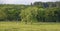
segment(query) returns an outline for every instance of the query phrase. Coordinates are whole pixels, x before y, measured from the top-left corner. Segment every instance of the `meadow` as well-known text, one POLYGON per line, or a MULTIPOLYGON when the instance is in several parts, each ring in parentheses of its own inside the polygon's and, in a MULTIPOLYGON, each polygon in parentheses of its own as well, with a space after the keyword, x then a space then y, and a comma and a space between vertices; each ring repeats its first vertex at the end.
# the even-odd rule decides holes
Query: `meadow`
POLYGON ((17 5, 13 4, 0 4, 0 31, 60 31, 60 22, 59 24, 60 20, 60 2, 34 2, 33 4, 31 3, 30 5, 26 5, 22 4, 24 5, 18 4, 19 5, 15 4, 17 5))
POLYGON ((31 23, 26 24, 21 22, 0 22, 0 31, 60 31, 60 23, 48 22, 43 22, 35 23, 29 24, 31 23))

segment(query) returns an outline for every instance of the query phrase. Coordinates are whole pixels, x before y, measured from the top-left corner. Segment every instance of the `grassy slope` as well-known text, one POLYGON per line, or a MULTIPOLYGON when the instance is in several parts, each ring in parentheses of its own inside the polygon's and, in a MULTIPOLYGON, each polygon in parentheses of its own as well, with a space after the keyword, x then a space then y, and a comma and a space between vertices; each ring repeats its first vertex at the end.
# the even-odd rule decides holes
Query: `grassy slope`
POLYGON ((60 23, 37 23, 30 25, 32 24, 25 24, 18 22, 0 22, 0 31, 60 31, 60 23))

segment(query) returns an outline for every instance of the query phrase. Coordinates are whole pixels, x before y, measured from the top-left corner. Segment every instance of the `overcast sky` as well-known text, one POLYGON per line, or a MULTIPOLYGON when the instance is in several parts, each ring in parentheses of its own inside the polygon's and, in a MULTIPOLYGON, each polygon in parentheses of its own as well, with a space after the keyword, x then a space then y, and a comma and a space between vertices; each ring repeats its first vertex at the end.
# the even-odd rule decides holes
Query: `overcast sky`
POLYGON ((48 2, 54 1, 52 2, 59 1, 60 1, 60 0, 0 0, 0 5, 1 3, 4 4, 28 4, 38 1, 47 2, 50 1, 48 2))

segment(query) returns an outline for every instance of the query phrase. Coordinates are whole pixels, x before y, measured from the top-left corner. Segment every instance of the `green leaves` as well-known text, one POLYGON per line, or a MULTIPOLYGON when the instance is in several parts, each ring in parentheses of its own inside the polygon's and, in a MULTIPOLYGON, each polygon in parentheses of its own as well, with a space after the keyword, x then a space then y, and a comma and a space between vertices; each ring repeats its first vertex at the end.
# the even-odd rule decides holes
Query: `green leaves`
POLYGON ((36 18, 37 14, 37 12, 38 8, 36 7, 29 7, 21 11, 21 14, 20 14, 23 21, 26 21, 31 22, 32 20, 36 20, 33 18, 36 18), (32 8, 32 9, 31 10, 31 8, 32 8))
POLYGON ((47 8, 43 8, 40 6, 41 7, 35 6, 31 5, 33 6, 29 5, 3 5, 5 6, 0 6, 0 20, 7 20, 12 21, 12 20, 16 21, 20 20, 18 21, 29 22, 60 22, 60 7, 53 7, 47 8))

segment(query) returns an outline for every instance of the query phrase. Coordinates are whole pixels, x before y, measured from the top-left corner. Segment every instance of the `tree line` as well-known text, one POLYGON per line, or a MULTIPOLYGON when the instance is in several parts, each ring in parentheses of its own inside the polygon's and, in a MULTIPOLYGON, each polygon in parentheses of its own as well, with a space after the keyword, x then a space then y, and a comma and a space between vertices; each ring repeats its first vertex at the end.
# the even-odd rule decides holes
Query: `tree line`
POLYGON ((50 3, 46 2, 36 2, 30 5, 20 5, 8 4, 0 4, 0 21, 17 21, 30 22, 60 22, 60 6, 57 5, 60 5, 60 2, 48 2, 50 3))

